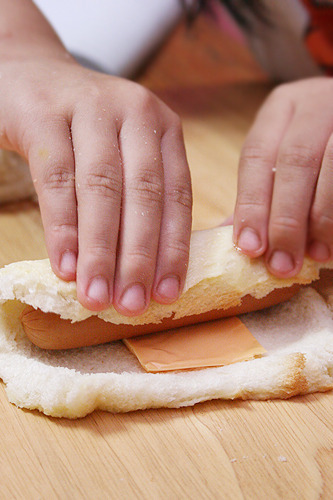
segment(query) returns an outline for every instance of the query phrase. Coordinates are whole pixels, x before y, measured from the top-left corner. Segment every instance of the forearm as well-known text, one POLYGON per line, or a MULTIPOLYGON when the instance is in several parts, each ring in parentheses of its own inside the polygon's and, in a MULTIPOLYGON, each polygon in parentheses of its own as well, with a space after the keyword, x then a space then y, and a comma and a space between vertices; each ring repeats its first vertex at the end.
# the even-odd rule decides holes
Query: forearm
POLYGON ((0 0, 0 60, 3 61, 14 59, 26 58, 27 54, 38 57, 49 56, 64 58, 62 57, 68 57, 68 53, 56 33, 40 11, 31 0, 0 0))
MULTIPOLYGON (((49 23, 31 0, 0 0, 0 72, 2 76, 0 83, 0 148, 15 151, 24 157, 28 157, 28 150, 23 138, 26 134, 26 125, 23 121, 31 119, 31 108, 36 107, 43 102, 43 96, 48 94, 48 89, 51 84, 50 75, 52 70, 52 85, 57 73, 67 72, 67 68, 79 67, 74 58, 70 55, 49 23), (26 117, 25 113, 29 114, 30 118, 26 117)), ((41 120, 42 108, 40 113, 36 113, 41 120)))

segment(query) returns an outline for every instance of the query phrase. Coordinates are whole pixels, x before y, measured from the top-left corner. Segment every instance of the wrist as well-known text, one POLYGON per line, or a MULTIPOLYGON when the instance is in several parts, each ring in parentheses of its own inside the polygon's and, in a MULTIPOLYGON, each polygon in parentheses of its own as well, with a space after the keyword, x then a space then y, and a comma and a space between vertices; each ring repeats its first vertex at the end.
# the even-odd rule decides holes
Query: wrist
POLYGON ((46 58, 50 59, 71 60, 75 61, 75 60, 60 41, 55 40, 44 37, 30 36, 32 37, 19 36, 21 37, 15 37, 15 40, 11 39, 6 40, 6 39, 0 37, 0 63, 12 61, 23 61, 46 58))
POLYGON ((68 52, 52 27, 31 0, 0 0, 0 61, 31 59, 35 57, 57 57, 66 58, 70 57, 68 52))

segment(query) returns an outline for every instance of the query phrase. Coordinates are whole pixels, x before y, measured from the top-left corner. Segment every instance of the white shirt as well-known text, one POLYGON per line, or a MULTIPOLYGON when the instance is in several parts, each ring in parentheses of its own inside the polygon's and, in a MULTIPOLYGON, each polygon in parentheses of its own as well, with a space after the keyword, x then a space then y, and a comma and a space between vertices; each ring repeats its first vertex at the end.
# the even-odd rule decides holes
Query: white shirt
MULTIPOLYGON (((169 33, 184 13, 181 0, 33 0, 43 13, 55 30, 68 50, 84 65, 107 73, 125 76, 129 76, 135 72, 144 61, 169 33)), ((186 0, 188 5, 194 4, 194 0, 186 0)))

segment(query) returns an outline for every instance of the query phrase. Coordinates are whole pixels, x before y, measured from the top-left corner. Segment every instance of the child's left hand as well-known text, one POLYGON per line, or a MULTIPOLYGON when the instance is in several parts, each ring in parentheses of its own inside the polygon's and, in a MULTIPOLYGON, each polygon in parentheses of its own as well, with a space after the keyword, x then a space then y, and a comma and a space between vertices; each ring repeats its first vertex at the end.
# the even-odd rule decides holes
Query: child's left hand
POLYGON ((234 219, 234 242, 242 252, 252 257, 256 257, 264 254, 269 271, 276 276, 284 278, 293 276, 301 270, 305 251, 316 261, 327 261, 333 257, 333 79, 326 77, 319 77, 281 85, 272 92, 260 110, 245 142, 240 161, 237 198, 234 219))

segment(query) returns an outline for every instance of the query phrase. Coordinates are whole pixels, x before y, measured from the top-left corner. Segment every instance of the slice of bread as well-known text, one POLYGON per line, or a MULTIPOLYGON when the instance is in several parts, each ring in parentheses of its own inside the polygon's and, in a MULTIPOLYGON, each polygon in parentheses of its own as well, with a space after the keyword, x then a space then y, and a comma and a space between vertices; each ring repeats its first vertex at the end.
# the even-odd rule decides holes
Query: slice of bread
POLYGON ((324 265, 306 258, 302 270, 296 277, 288 279, 279 279, 270 274, 267 270, 263 259, 251 259, 235 250, 232 240, 232 226, 226 226, 192 233, 189 265, 183 293, 176 303, 168 305, 162 305, 152 301, 149 308, 144 314, 134 317, 127 317, 120 314, 112 307, 97 314, 85 309, 77 300, 75 283, 61 281, 52 271, 48 259, 37 261, 26 261, 10 264, 0 270, 0 301, 15 299, 47 312, 57 313, 61 318, 76 321, 81 321, 95 314, 102 319, 117 324, 136 325, 158 323, 164 318, 172 316, 176 319, 192 315, 196 315, 217 309, 227 309, 239 305, 243 297, 247 295, 260 299, 276 289, 290 287, 295 284, 308 284, 317 279, 321 268, 333 268, 333 262, 324 265))
MULTIPOLYGON (((21 407, 40 410, 49 415, 73 418, 82 417, 97 408, 115 412, 154 407, 179 407, 214 398, 244 398, 264 399, 277 397, 285 398, 298 394, 328 390, 333 387, 333 323, 332 314, 322 297, 312 288, 304 288, 290 301, 260 312, 245 315, 241 318, 268 353, 264 357, 223 367, 154 374, 144 372, 136 359, 120 341, 98 346, 64 351, 41 350, 28 341, 18 317, 27 303, 46 312, 55 312, 64 318, 80 321, 92 315, 91 311, 86 310, 77 302, 75 284, 62 282, 52 272, 48 261, 11 263, 0 271, 0 376, 5 383, 9 400, 21 407)), ((261 259, 253 261, 238 253, 232 245, 231 227, 193 233, 191 245, 191 256, 185 290, 180 300, 173 306, 163 306, 153 303, 145 314, 137 318, 124 318, 112 308, 99 314, 103 319, 117 323, 140 324, 147 322, 158 322, 167 315, 183 315, 201 312, 218 307, 230 307, 240 302, 242 297, 249 294, 261 298, 276 288, 290 286, 295 283, 308 283, 318 278, 320 265, 307 258, 300 274, 295 279, 280 280, 270 275, 261 259)))

